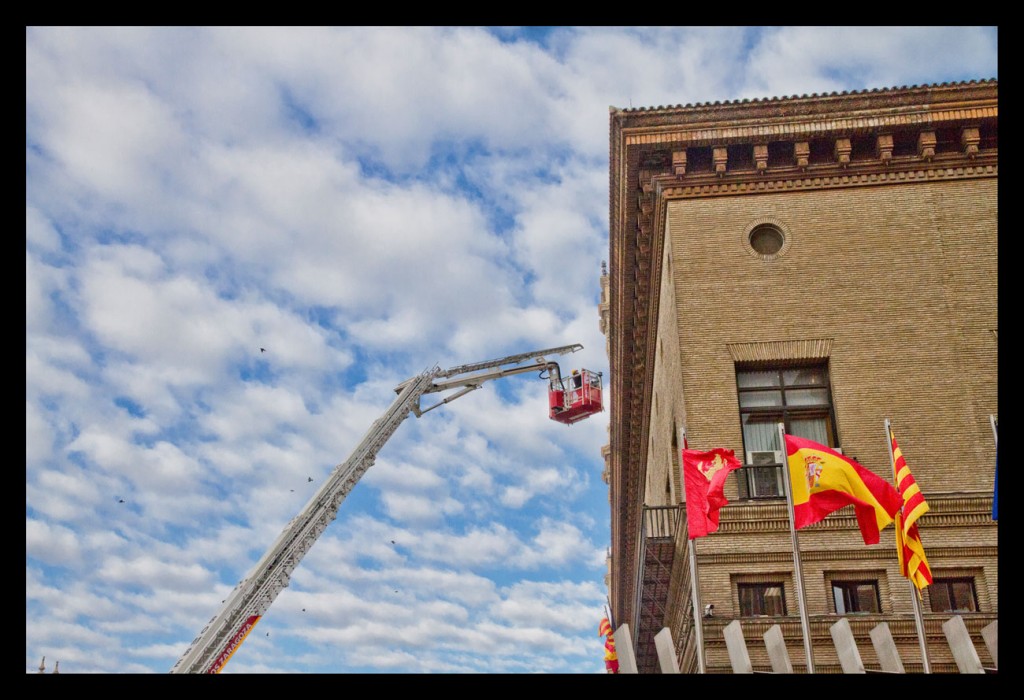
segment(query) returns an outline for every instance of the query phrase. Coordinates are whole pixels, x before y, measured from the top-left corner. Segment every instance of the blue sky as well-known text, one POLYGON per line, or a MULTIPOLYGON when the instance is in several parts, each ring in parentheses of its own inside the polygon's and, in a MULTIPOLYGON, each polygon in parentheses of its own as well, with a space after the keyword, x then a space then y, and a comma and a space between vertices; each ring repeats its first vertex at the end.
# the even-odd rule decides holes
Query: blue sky
MULTIPOLYGON (((993 27, 596 27, 26 28, 26 672, 59 661, 61 673, 166 673, 282 530, 394 399, 394 386, 421 372, 573 343, 585 349, 556 359, 562 367, 609 371, 598 315, 600 263, 608 258, 608 108, 649 107, 997 78, 997 32, 993 27)), ((608 411, 569 427, 547 419, 546 383, 530 372, 500 380, 400 426, 224 673, 603 673, 603 642, 597 632, 607 596, 604 582, 611 521, 600 448, 608 442, 608 411)))

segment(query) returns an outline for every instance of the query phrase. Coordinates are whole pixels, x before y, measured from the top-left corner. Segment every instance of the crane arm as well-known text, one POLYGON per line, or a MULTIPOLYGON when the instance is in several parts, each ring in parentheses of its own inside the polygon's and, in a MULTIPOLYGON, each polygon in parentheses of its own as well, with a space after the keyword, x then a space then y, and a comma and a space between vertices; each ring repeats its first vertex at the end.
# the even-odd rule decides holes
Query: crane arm
POLYGON ((200 632, 171 669, 170 673, 219 673, 279 594, 289 583, 291 574, 325 529, 336 517, 341 503, 374 461, 378 452, 412 411, 417 416, 479 387, 488 380, 548 367, 557 372, 557 363, 546 361, 543 355, 578 351, 583 346, 577 344, 516 355, 480 363, 459 366, 443 371, 435 367, 405 381, 396 388, 397 397, 381 417, 375 421, 347 460, 334 468, 323 485, 291 521, 246 577, 239 582, 220 610, 200 632), (463 387, 436 405, 424 410, 419 409, 419 400, 423 394, 463 387), (531 358, 536 359, 533 365, 515 368, 495 369, 510 364, 517 364, 531 358), (478 373, 468 377, 460 376, 471 372, 478 373))

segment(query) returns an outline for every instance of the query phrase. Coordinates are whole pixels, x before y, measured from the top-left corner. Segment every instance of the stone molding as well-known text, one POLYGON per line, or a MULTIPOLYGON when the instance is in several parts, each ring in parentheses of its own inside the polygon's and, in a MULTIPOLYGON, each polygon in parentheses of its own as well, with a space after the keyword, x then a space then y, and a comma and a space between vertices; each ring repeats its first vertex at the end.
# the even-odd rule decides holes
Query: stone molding
MULTIPOLYGON (((833 342, 833 338, 824 338, 790 341, 769 341, 749 343, 731 343, 726 346, 734 363, 752 363, 764 361, 784 361, 810 359, 825 359, 830 357, 833 342)), ((754 224, 757 225, 763 220, 759 220, 754 224)))
POLYGON ((931 181, 953 179, 967 179, 985 177, 998 177, 998 165, 994 163, 962 166, 933 167, 894 171, 813 175, 799 174, 788 178, 733 182, 710 182, 681 185, 663 182, 659 192, 666 199, 679 199, 785 191, 833 189, 847 187, 894 184, 918 181, 931 181))

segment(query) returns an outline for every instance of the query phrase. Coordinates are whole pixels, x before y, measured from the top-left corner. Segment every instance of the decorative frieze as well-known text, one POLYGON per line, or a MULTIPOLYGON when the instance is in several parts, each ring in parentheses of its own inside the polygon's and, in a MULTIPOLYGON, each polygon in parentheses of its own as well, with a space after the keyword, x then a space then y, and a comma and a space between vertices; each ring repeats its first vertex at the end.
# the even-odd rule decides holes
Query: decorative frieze
POLYGON ((883 184, 913 180, 928 180, 961 179, 998 176, 998 167, 995 163, 975 166, 951 167, 873 172, 823 175, 811 177, 793 177, 768 181, 720 182, 683 185, 664 184, 661 193, 665 199, 689 198, 705 196, 717 196, 775 190, 827 189, 841 187, 883 184))

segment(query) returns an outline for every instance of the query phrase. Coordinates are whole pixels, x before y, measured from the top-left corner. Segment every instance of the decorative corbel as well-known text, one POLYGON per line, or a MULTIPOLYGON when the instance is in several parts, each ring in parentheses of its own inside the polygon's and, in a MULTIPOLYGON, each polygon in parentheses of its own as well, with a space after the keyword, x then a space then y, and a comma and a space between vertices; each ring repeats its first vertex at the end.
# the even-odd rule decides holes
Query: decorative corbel
POLYGON ((970 159, 974 159, 978 153, 980 141, 980 131, 978 127, 963 127, 961 134, 961 141, 965 155, 970 159))
POLYGON ((929 161, 934 157, 937 140, 935 131, 923 131, 919 133, 918 144, 918 152, 919 156, 929 161))
POLYGON ((682 177, 686 173, 687 153, 685 149, 680 151, 676 151, 672 153, 672 165, 674 174, 678 177, 682 177))
POLYGON ((767 144, 754 144, 753 149, 755 164, 759 173, 764 173, 768 166, 768 148, 767 144))
POLYGON ((794 145, 794 154, 797 166, 802 169, 806 169, 809 163, 809 154, 810 150, 809 146, 809 142, 796 142, 794 145))
POLYGON ((877 157, 881 160, 884 165, 889 165, 892 159, 893 145, 894 142, 892 134, 878 134, 876 147, 877 157))
POLYGON ((852 149, 851 140, 848 138, 836 138, 834 151, 837 162, 843 167, 848 166, 852 149))
POLYGON ((728 156, 728 152, 727 147, 721 146, 723 147, 713 147, 713 158, 714 170, 719 177, 723 176, 726 171, 728 156))

